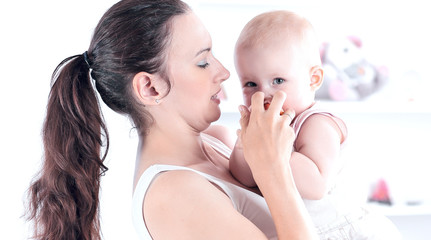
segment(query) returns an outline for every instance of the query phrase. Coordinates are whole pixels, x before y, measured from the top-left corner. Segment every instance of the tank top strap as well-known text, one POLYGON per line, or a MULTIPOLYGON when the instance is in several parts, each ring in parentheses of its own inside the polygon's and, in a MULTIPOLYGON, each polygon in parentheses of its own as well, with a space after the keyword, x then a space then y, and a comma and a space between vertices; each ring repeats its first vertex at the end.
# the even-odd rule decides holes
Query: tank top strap
POLYGON ((347 137, 347 128, 343 120, 333 114, 327 110, 320 108, 320 104, 316 103, 314 105, 297 116, 291 124, 291 126, 294 130, 295 134, 298 135, 302 127, 302 126, 309 117, 315 114, 320 114, 329 117, 336 123, 342 134, 343 139, 343 143, 344 143, 347 137))
POLYGON ((203 133, 201 133, 202 140, 207 143, 214 149, 221 154, 227 158, 229 158, 232 152, 232 151, 228 146, 218 139, 210 135, 203 133))

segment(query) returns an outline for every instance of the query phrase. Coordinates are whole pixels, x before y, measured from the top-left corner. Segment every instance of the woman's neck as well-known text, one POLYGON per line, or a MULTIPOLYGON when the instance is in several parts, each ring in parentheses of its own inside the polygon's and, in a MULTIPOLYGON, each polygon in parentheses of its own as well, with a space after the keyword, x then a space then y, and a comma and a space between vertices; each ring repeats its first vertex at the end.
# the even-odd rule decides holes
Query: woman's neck
POLYGON ((153 129, 146 137, 141 139, 139 144, 136 162, 134 183, 136 184, 143 172, 152 165, 159 164, 182 166, 191 168, 230 182, 237 185, 241 185, 233 178, 229 170, 229 163, 227 158, 216 151, 207 143, 202 140, 201 133, 197 131, 188 131, 174 132, 171 127, 170 131, 158 130, 153 129))
POLYGON ((138 174, 150 166, 156 164, 165 164, 183 166, 191 166, 207 160, 204 149, 204 145, 201 137, 200 132, 189 129, 188 131, 179 131, 178 128, 161 128, 153 127, 145 137, 140 137, 138 148, 136 163, 136 173, 138 174))

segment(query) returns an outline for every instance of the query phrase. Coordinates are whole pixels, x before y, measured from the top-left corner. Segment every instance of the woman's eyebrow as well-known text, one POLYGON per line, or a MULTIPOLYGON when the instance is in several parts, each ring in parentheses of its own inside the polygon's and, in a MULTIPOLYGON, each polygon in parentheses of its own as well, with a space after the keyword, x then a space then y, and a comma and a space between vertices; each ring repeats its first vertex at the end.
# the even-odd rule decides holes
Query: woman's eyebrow
POLYGON ((204 49, 203 49, 197 52, 195 56, 197 56, 203 53, 203 52, 207 52, 211 51, 211 48, 209 47, 204 49))

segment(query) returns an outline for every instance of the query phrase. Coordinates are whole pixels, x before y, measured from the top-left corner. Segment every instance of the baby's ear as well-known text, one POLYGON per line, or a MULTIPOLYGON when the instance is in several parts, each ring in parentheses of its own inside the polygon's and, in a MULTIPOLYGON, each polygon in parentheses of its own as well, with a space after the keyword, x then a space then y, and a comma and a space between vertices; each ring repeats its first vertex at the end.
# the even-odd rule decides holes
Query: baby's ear
POLYGON ((138 100, 145 105, 154 105, 158 103, 161 98, 160 90, 158 86, 159 84, 160 86, 160 78, 159 80, 157 75, 146 73, 148 72, 139 72, 134 76, 132 86, 133 84, 133 92, 138 100))
POLYGON ((310 85, 311 89, 315 91, 320 88, 321 84, 322 85, 324 73, 322 66, 318 65, 314 66, 310 69, 310 85))

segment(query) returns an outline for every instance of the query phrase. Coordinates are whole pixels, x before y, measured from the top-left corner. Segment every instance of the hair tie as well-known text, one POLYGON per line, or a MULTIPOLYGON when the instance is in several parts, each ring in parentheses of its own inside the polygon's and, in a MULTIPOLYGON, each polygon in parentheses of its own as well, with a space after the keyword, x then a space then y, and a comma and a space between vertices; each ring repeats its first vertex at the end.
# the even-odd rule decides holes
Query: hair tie
POLYGON ((84 60, 86 63, 89 69, 91 68, 88 55, 88 51, 85 51, 83 54, 84 60))

